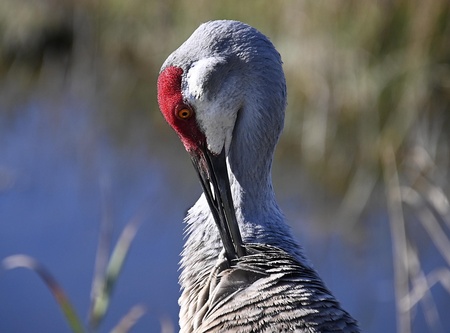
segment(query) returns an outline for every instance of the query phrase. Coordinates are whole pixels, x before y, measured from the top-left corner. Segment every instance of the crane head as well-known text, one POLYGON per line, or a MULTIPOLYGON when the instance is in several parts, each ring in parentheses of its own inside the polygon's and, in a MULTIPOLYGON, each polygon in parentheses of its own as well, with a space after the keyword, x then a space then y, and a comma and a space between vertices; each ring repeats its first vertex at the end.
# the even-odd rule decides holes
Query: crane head
POLYGON ((221 57, 212 57, 199 60, 192 64, 187 72, 178 66, 170 65, 164 68, 161 72, 158 79, 158 100, 161 111, 166 120, 177 133, 189 154, 199 176, 202 187, 212 213, 219 230, 227 259, 230 261, 245 254, 237 221, 230 188, 226 158, 230 145, 233 131, 240 105, 240 98, 233 84, 233 77, 230 73, 233 62, 221 57), (218 73, 224 71, 228 74, 227 79, 218 73))
POLYGON ((237 221, 230 188, 229 175, 246 177, 242 164, 259 161, 260 170, 270 171, 271 157, 283 125, 286 96, 285 80, 280 56, 268 39, 254 28, 240 22, 232 21, 212 21, 202 25, 176 50, 167 59, 163 65, 158 78, 158 103, 165 118, 178 135, 190 155, 199 176, 208 203, 219 230, 226 256, 230 260, 245 254, 237 221))

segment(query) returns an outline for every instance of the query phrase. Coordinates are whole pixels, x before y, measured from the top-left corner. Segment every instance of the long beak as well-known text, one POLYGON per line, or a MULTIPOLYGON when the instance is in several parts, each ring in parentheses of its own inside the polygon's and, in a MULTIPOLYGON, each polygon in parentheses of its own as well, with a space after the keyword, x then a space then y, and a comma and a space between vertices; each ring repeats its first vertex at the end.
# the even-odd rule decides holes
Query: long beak
POLYGON ((245 255, 245 250, 242 244, 242 240, 235 214, 235 210, 232 198, 226 162, 225 149, 218 155, 212 154, 206 147, 198 152, 191 152, 191 158, 197 172, 205 195, 215 221, 219 230, 227 259, 231 264, 231 260, 238 258, 245 255))

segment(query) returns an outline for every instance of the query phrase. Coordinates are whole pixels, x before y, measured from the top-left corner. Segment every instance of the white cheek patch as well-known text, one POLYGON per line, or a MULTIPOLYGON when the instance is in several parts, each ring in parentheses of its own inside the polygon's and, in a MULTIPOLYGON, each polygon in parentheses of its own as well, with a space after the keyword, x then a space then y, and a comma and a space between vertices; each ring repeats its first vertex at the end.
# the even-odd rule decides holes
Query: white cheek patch
POLYGON ((187 84, 188 94, 186 97, 190 98, 194 98, 199 100, 205 98, 205 93, 204 89, 205 79, 209 73, 213 70, 220 60, 221 59, 212 57, 210 58, 205 58, 197 61, 194 66, 190 68, 187 74, 187 84))
POLYGON ((231 142, 232 134, 236 118, 237 112, 227 112, 220 105, 210 105, 211 109, 204 109, 204 112, 200 112, 197 116, 198 122, 204 131, 207 141, 208 149, 215 154, 219 154, 225 146, 227 150, 231 142))
POLYGON ((219 154, 224 147, 228 150, 231 140, 234 126, 239 108, 238 101, 235 90, 234 80, 229 78, 222 78, 227 81, 222 90, 215 96, 209 96, 209 101, 206 97, 205 79, 213 69, 221 60, 220 58, 207 58, 200 60, 191 68, 187 74, 183 93, 188 103, 194 107, 196 113, 196 117, 199 127, 206 137, 208 149, 215 154, 219 154))

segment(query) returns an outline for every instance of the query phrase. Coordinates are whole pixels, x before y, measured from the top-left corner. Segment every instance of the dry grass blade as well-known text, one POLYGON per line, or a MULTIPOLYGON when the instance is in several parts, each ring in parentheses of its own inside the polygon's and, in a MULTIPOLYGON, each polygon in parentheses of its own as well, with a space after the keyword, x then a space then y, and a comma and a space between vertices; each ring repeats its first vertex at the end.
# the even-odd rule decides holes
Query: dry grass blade
POLYGON ((89 317, 89 325, 94 329, 98 327, 104 316, 108 308, 112 291, 122 268, 130 247, 139 227, 140 219, 136 218, 128 223, 122 232, 109 260, 103 280, 98 282, 96 285, 97 290, 91 293, 96 296, 93 300, 92 308, 89 317))
POLYGON ((442 228, 432 212, 423 202, 420 196, 417 192, 410 188, 409 188, 402 191, 402 199, 407 203, 416 209, 419 218, 424 228, 432 240, 434 244, 441 254, 446 261, 450 268, 450 241, 445 232, 442 228))
POLYGON ((91 308, 89 314, 92 316, 94 306, 98 306, 98 301, 95 301, 101 299, 105 281, 105 272, 107 268, 113 227, 111 212, 110 201, 108 197, 108 193, 109 183, 106 182, 106 178, 102 178, 101 180, 102 205, 103 211, 102 216, 102 220, 100 224, 100 232, 98 245, 96 255, 94 274, 91 291, 91 308))
POLYGON ((160 319, 161 331, 159 332, 164 333, 175 333, 175 329, 174 325, 172 321, 169 317, 165 316, 162 316, 160 319))
POLYGON ((435 301, 431 292, 432 285, 422 269, 418 254, 410 245, 408 248, 408 252, 409 264, 408 262, 411 282, 411 289, 405 303, 401 305, 405 307, 403 311, 411 311, 416 304, 420 301, 424 310, 424 314, 430 328, 435 328, 432 332, 443 332, 438 310, 435 301), (421 294, 419 298, 413 299, 413 295, 417 289, 421 291, 421 294))
POLYGON ((426 187, 426 191, 425 195, 428 202, 439 215, 446 224, 448 229, 450 226, 450 205, 447 197, 442 189, 430 183, 426 183, 423 180, 422 186, 426 187))
POLYGON ((127 333, 144 314, 145 314, 146 310, 144 305, 138 304, 131 308, 129 312, 123 317, 117 325, 118 326, 114 327, 111 333, 127 333))
POLYGON ((18 254, 7 257, 2 261, 3 267, 8 270, 18 268, 27 268, 37 273, 47 286, 55 298, 67 320, 68 323, 73 332, 78 333, 83 333, 85 330, 69 299, 62 288, 46 268, 36 260, 30 256, 18 254))
POLYGON ((393 249, 394 274, 395 284, 395 293, 397 312, 397 332, 402 333, 407 333, 411 332, 411 316, 410 311, 405 309, 411 309, 410 305, 408 279, 408 243, 406 235, 405 224, 402 206, 401 195, 394 149, 390 145, 384 150, 383 161, 383 166, 384 178, 390 224, 393 249))
POLYGON ((374 190, 377 183, 377 178, 373 172, 362 166, 357 169, 357 171, 351 181, 348 189, 346 192, 338 213, 339 220, 342 225, 346 227, 346 231, 352 229, 358 221, 359 217, 361 216, 364 209, 367 205, 374 190))
POLYGON ((430 286, 432 286, 437 283, 440 282, 441 284, 447 291, 450 295, 450 270, 446 268, 441 268, 433 271, 427 275, 428 282, 430 286))

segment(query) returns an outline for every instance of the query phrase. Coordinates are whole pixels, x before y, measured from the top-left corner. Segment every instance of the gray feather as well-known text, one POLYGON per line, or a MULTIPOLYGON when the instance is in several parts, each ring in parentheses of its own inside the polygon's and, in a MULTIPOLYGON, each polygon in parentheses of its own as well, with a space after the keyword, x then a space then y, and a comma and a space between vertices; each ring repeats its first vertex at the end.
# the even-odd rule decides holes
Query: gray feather
POLYGON ((260 244, 247 244, 248 255, 239 259, 232 267, 227 267, 226 259, 220 260, 204 286, 204 292, 207 296, 198 303, 195 315, 193 331, 198 332, 348 332, 359 332, 355 321, 348 313, 341 309, 338 303, 321 281, 314 270, 301 264, 292 256, 279 248, 260 244))

